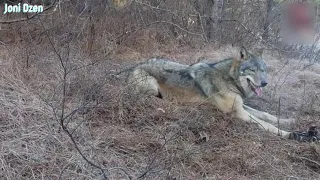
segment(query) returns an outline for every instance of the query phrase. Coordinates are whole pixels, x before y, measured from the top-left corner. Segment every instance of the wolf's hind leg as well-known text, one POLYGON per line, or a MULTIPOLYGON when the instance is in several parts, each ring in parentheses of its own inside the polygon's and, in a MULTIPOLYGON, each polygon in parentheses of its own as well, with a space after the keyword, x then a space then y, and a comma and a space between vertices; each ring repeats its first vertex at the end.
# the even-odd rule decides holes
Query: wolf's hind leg
POLYGON ((134 87, 134 93, 139 93, 156 96, 157 97, 162 98, 162 96, 160 92, 159 91, 159 85, 156 79, 148 73, 142 69, 135 69, 131 75, 130 76, 128 81, 129 85, 134 87))

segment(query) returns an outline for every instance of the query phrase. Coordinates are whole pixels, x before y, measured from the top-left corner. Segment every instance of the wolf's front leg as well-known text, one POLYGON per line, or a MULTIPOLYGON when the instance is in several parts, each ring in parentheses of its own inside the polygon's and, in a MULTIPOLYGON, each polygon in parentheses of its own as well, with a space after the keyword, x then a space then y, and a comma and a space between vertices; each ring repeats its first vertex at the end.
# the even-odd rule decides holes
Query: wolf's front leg
POLYGON ((257 123, 260 127, 261 128, 271 132, 275 134, 278 134, 285 138, 289 138, 290 134, 289 132, 279 129, 271 124, 262 120, 250 113, 245 110, 246 109, 241 108, 236 111, 237 115, 237 117, 245 121, 249 122, 253 122, 257 123))
MULTIPOLYGON (((277 123, 278 122, 278 118, 266 112, 260 111, 245 105, 243 105, 243 107, 245 110, 246 111, 250 114, 251 114, 260 119, 263 120, 269 121, 273 123, 277 123)), ((279 119, 279 122, 282 123, 292 123, 293 121, 294 120, 286 119, 279 119)))

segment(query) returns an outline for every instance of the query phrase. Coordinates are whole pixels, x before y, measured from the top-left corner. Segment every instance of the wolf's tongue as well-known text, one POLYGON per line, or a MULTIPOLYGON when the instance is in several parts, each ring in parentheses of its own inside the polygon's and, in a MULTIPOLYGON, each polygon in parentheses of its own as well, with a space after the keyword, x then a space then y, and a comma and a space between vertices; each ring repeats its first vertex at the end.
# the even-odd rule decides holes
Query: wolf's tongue
POLYGON ((257 94, 259 96, 263 95, 262 94, 262 88, 260 87, 256 87, 254 90, 255 94, 257 94))

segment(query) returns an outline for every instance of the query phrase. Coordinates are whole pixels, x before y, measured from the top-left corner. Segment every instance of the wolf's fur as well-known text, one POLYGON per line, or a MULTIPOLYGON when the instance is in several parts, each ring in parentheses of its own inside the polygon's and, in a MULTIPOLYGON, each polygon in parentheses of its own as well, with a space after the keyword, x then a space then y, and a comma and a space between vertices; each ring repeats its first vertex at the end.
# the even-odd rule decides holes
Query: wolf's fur
POLYGON ((199 102, 210 102, 223 112, 234 112, 237 117, 245 121, 251 121, 257 123, 260 127, 273 133, 278 133, 284 137, 289 137, 290 133, 283 130, 280 130, 268 122, 276 123, 278 118, 265 112, 258 111, 243 104, 243 99, 251 96, 255 94, 261 95, 261 87, 267 86, 266 71, 266 66, 261 57, 262 51, 255 54, 250 53, 243 47, 240 51, 240 57, 226 59, 217 63, 198 63, 190 65, 185 65, 170 61, 171 60, 157 58, 151 59, 132 68, 129 76, 128 83, 134 85, 135 92, 145 93, 159 97, 170 98, 177 98, 184 101, 199 102))

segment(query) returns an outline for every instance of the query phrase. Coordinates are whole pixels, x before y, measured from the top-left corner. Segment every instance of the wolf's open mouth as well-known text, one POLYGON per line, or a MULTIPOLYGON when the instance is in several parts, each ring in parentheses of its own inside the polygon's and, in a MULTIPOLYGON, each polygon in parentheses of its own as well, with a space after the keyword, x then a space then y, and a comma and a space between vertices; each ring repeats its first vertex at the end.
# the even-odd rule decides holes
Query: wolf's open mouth
POLYGON ((250 86, 252 90, 257 96, 261 96, 262 94, 262 88, 260 86, 256 86, 251 80, 247 78, 248 84, 250 84, 250 86))

